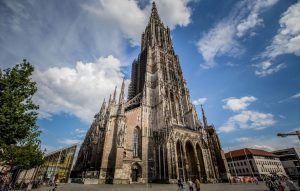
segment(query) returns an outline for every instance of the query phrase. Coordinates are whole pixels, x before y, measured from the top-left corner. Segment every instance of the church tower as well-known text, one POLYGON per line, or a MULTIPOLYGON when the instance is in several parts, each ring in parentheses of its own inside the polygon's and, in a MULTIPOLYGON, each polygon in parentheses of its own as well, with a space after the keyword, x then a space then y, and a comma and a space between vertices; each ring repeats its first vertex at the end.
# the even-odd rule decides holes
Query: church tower
POLYGON ((226 173, 223 169, 224 164, 220 154, 222 151, 218 136, 215 131, 211 131, 203 110, 203 126, 199 119, 195 107, 192 103, 187 85, 182 72, 178 56, 174 51, 169 27, 164 26, 159 16, 157 8, 153 1, 149 21, 141 38, 141 52, 132 64, 131 81, 128 90, 128 97, 126 103, 124 99, 124 81, 122 85, 118 102, 116 102, 116 90, 112 99, 107 102, 96 116, 79 153, 79 159, 75 166, 78 172, 84 172, 85 182, 110 183, 124 183, 158 181, 171 183, 180 178, 193 180, 197 178, 202 181, 213 181, 227 178, 226 173), (87 174, 95 175, 88 178, 87 174), (218 170, 220 165, 223 170, 218 170), (212 147, 210 140, 214 143, 212 147))

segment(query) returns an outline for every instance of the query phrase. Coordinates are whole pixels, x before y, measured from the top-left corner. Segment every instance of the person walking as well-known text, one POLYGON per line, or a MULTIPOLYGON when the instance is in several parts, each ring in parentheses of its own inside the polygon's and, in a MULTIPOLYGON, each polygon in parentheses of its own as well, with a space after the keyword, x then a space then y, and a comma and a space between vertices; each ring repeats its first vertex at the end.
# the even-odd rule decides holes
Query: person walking
POLYGON ((178 179, 178 184, 177 182, 178 186, 178 189, 181 190, 183 189, 183 181, 180 177, 180 179, 178 179))
POLYGON ((192 191, 193 191, 193 183, 189 178, 188 182, 189 190, 192 191))
POLYGON ((200 191, 200 182, 197 178, 195 181, 195 186, 197 191, 200 191))
POLYGON ((275 182, 272 178, 268 178, 266 181, 266 185, 269 189, 271 191, 276 191, 277 187, 278 187, 275 182))

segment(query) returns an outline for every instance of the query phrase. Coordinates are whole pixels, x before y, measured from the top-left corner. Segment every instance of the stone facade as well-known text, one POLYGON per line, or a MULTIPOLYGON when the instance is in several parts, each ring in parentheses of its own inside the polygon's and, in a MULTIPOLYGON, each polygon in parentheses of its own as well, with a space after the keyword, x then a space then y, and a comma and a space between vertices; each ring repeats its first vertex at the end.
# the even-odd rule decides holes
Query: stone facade
POLYGON ((98 183, 125 183, 157 181, 164 182, 175 182, 180 178, 185 180, 198 178, 203 181, 214 181, 227 178, 226 160, 224 156, 218 136, 213 126, 208 124, 203 110, 203 125, 199 120, 194 106, 191 102, 189 91, 183 76, 179 60, 173 49, 169 28, 165 28, 159 17, 155 4, 153 4, 150 20, 141 38, 141 52, 132 65, 131 83, 128 89, 128 101, 124 100, 125 85, 123 81, 118 102, 116 95, 116 90, 107 103, 104 101, 100 110, 97 114, 87 134, 80 150, 74 171, 86 178, 91 178, 90 174, 93 174, 92 178, 98 179, 98 183))

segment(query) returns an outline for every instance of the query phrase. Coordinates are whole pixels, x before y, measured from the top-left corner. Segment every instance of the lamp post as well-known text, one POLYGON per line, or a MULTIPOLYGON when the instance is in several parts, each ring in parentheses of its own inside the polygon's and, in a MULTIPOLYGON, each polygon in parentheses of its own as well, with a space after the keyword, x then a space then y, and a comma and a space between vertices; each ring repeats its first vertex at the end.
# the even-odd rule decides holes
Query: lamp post
POLYGON ((300 131, 293 131, 295 132, 285 133, 278 133, 277 136, 282 137, 293 136, 294 135, 298 136, 298 137, 300 141, 300 131))

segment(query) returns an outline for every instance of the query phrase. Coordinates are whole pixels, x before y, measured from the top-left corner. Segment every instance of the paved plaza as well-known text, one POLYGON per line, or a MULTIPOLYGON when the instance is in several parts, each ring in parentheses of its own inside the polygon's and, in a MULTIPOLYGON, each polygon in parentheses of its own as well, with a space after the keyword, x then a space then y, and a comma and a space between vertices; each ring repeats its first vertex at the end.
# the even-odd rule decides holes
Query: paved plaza
MULTIPOLYGON (((75 184, 71 183, 73 184, 60 184, 56 190, 57 191, 112 191, 178 191, 177 185, 173 184, 152 184, 151 186, 143 184, 120 185, 106 185, 108 184, 100 185, 93 185, 75 184)), ((260 183, 259 185, 251 184, 233 184, 231 185, 227 183, 223 183, 225 184, 202 184, 201 187, 201 191, 268 191, 268 190, 264 183, 260 183)), ((42 187, 36 190, 37 191, 51 191, 53 187, 42 187)), ((188 191, 187 187, 184 191, 188 191)))

